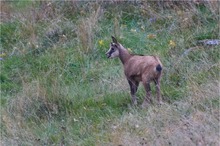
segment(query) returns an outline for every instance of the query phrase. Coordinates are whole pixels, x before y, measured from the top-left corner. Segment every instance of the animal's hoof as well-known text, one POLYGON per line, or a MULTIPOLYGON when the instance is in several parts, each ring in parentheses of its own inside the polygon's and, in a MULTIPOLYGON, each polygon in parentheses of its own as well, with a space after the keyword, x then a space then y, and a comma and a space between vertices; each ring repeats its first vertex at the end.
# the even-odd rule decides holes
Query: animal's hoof
POLYGON ((137 100, 133 101, 132 100, 132 105, 135 106, 137 105, 137 100))
POLYGON ((164 105, 164 102, 160 101, 158 103, 159 106, 164 105))
POLYGON ((144 110, 146 108, 149 107, 150 104, 146 101, 144 101, 141 106, 144 110))

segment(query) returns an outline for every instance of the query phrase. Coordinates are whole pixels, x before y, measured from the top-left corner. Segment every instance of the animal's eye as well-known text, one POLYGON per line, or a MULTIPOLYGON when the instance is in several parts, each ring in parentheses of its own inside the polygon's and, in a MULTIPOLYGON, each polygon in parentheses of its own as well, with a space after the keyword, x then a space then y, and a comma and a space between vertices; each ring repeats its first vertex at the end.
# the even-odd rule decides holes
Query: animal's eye
POLYGON ((112 48, 112 51, 115 51, 115 48, 112 48))

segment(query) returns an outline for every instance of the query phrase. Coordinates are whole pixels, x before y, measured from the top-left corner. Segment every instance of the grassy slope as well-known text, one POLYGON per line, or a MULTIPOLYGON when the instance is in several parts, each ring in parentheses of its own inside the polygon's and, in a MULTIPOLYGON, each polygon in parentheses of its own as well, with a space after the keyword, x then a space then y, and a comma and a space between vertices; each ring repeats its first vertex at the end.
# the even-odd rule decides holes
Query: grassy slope
MULTIPOLYGON (((19 2, 3 3, 2 10, 6 14, 1 25, 1 70, 1 131, 2 145, 101 145, 215 145, 219 145, 219 93, 218 89, 219 71, 219 46, 201 46, 181 58, 180 56, 189 48, 197 46, 197 40, 219 38, 217 11, 210 11, 212 5, 202 4, 197 6, 192 4, 192 8, 186 11, 183 5, 175 8, 175 10, 155 7, 158 3, 145 3, 141 5, 127 2, 117 3, 102 3, 102 5, 92 2, 84 3, 76 2, 70 3, 55 2, 51 3, 47 2, 43 3, 19 2), (125 47, 131 48, 133 53, 144 54, 154 54, 159 55, 165 67, 162 83, 162 94, 165 104, 160 107, 153 105, 146 109, 131 106, 128 86, 123 74, 122 67, 119 60, 107 60, 104 54, 109 46, 111 35, 115 35, 125 47)), ((145 93, 141 86, 138 92, 140 104, 145 93)))

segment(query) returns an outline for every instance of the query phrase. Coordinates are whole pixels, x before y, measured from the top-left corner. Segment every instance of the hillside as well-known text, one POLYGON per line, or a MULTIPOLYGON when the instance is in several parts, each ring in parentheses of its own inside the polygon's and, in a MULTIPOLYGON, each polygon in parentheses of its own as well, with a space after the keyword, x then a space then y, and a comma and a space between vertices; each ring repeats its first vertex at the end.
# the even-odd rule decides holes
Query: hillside
MULTIPOLYGON (((134 1, 66 1, 21 1, 1 1, 1 40, 0 51, 1 73, 0 77, 1 85, 1 145, 5 146, 12 145, 105 145, 119 146, 154 145, 160 146, 169 145, 211 145, 215 146, 219 145, 220 132, 219 93, 219 58, 220 45, 216 43, 203 43, 209 41, 220 41, 220 2, 216 1, 175 2, 169 1, 165 2, 153 1, 148 2, 134 1), (142 84, 138 91, 138 106, 131 106, 129 86, 123 73, 122 65, 119 59, 107 59, 105 53, 109 48, 112 34, 131 52, 135 54, 158 55, 164 66, 164 70, 161 82, 161 91, 164 104, 160 106, 154 103, 144 110, 140 106, 145 95, 142 84)), ((152 98, 156 100, 154 86, 152 86, 153 94, 152 98)))

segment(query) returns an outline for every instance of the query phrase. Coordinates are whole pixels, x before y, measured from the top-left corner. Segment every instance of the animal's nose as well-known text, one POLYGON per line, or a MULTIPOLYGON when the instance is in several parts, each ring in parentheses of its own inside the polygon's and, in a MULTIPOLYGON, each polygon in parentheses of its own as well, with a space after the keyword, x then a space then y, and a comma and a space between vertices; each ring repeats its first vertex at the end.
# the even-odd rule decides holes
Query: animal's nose
POLYGON ((108 51, 104 54, 109 55, 109 51, 108 51))
POLYGON ((109 58, 111 55, 110 56, 109 52, 106 53, 107 58, 109 58))

